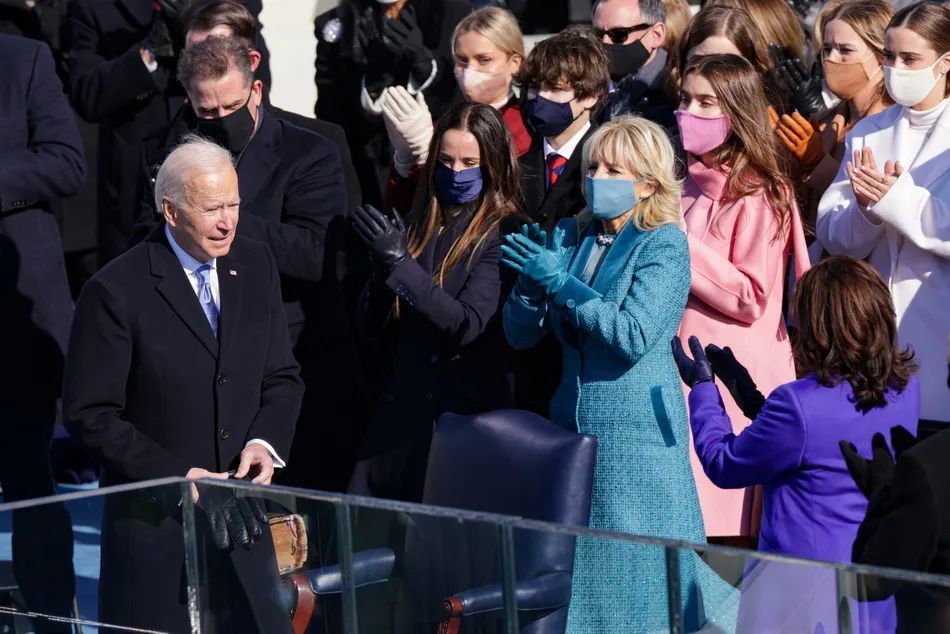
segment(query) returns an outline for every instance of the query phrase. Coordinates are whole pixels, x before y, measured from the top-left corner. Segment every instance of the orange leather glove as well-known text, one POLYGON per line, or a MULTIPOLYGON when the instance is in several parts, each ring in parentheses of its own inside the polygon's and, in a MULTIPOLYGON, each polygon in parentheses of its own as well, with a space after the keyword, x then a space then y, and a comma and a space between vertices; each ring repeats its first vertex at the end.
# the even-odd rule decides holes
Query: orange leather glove
POLYGON ((806 172, 810 172, 815 168, 825 155, 822 145, 820 134, 816 131, 816 125, 806 119, 796 111, 791 116, 783 114, 781 117, 773 118, 770 112, 770 119, 777 134, 784 144, 795 156, 798 160, 801 168, 806 172))

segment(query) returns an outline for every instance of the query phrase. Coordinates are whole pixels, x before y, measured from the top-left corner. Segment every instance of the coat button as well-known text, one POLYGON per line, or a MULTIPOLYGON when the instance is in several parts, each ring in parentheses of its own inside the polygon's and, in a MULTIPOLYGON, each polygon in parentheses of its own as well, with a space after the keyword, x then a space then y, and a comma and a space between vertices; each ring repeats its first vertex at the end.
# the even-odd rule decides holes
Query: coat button
POLYGON ((217 383, 220 385, 224 385, 228 381, 228 377, 227 376, 222 374, 223 375, 218 375, 217 379, 217 383))
POLYGON ((566 303, 567 308, 572 309, 576 307, 576 301, 572 299, 568 299, 566 303))
POLYGON ((223 440, 227 440, 230 436, 231 435, 230 431, 226 428, 222 428, 219 432, 219 437, 223 440))

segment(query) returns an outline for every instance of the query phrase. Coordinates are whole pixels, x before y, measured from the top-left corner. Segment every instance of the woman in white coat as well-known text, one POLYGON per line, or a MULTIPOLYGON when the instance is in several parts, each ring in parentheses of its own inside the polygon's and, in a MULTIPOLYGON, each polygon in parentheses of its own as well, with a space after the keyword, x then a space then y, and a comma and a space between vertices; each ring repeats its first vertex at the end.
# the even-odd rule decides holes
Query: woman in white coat
POLYGON ((950 325, 950 106, 950 9, 936 4, 921 3, 904 8, 893 17, 885 34, 884 69, 885 85, 896 105, 859 122, 847 136, 845 158, 833 185, 824 194, 818 208, 817 237, 827 251, 868 259, 889 285, 899 320, 898 342, 913 347, 919 367, 922 427, 930 430, 950 424, 950 394, 946 382, 946 343, 950 325))

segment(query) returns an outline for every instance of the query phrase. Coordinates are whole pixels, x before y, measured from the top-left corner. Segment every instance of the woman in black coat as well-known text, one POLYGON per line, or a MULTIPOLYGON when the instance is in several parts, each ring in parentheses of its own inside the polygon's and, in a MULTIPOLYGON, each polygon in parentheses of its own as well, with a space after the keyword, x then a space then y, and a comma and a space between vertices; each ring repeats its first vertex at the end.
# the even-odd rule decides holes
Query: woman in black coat
POLYGON ((496 110, 483 104, 464 103, 452 107, 437 125, 412 212, 406 225, 395 211, 390 219, 369 205, 356 209, 353 229, 367 245, 374 263, 374 279, 368 290, 363 315, 368 321, 383 324, 382 339, 391 351, 391 369, 350 484, 350 493, 412 501, 420 501, 433 425, 443 412, 472 414, 512 405, 506 377, 506 348, 496 314, 507 292, 499 262, 501 235, 514 227, 517 210, 518 168, 508 133, 496 110))

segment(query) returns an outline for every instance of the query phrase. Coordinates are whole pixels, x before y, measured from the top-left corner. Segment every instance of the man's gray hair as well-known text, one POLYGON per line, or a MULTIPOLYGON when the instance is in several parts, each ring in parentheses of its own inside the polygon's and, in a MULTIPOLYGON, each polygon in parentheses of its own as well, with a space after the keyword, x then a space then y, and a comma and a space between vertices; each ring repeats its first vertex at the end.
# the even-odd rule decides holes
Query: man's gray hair
MULTIPOLYGON (((638 0, 642 22, 650 24, 665 23, 667 16, 667 12, 662 0, 638 0)), ((599 5, 608 0, 597 0, 592 7, 592 16, 599 5)), ((635 0, 626 0, 629 1, 637 1, 635 0)), ((635 26, 633 25, 624 25, 627 26, 635 26)))
POLYGON ((170 153, 162 164, 157 174, 154 189, 154 199, 157 212, 162 214, 162 198, 167 198, 177 205, 182 205, 185 200, 185 188, 188 181, 196 175, 215 174, 226 168, 233 168, 233 159, 228 151, 215 143, 195 134, 188 134, 183 138, 181 143, 170 153))

